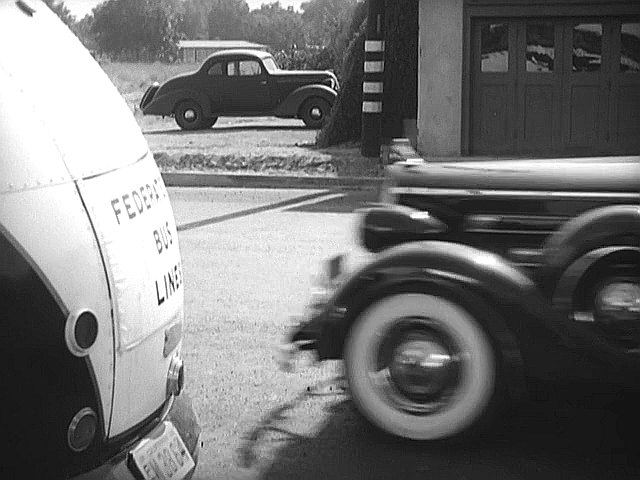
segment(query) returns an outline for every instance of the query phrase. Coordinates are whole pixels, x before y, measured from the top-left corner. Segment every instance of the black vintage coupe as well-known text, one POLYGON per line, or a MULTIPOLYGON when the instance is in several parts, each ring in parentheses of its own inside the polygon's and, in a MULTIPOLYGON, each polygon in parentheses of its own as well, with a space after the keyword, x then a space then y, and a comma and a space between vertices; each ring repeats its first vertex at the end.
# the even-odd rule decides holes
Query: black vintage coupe
POLYGON ((622 157, 605 159, 519 160, 488 162, 432 163, 409 159, 390 166, 380 202, 362 211, 359 242, 372 253, 372 259, 355 271, 345 272, 343 256, 332 258, 307 312, 287 338, 281 361, 289 367, 300 350, 314 350, 319 359, 343 359, 353 401, 367 419, 385 432, 412 439, 433 440, 464 436, 479 429, 504 401, 533 397, 560 385, 572 392, 578 387, 600 392, 640 391, 640 157, 622 157))
POLYGON ((338 84, 336 76, 331 71, 288 71, 280 69, 271 54, 263 51, 249 50, 230 50, 215 53, 208 57, 197 71, 176 76, 161 85, 155 84, 149 87, 142 98, 140 108, 145 115, 174 116, 177 123, 183 130, 197 130, 211 127, 219 116, 274 116, 284 118, 299 118, 310 128, 321 127, 337 96, 338 84))

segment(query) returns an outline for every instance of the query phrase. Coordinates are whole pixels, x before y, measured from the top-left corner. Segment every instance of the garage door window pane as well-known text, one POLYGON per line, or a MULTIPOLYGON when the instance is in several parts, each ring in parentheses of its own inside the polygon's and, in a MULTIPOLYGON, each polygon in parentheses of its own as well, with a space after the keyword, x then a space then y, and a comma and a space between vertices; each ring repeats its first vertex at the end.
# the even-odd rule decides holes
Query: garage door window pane
POLYGON ((509 63, 508 32, 508 25, 503 23, 491 24, 482 26, 481 31, 481 72, 507 72, 509 63))
POLYGON ((573 43, 572 70, 575 72, 588 72, 599 71, 602 63, 602 24, 596 23, 584 23, 573 26, 573 43))
POLYGON ((623 23, 621 27, 621 45, 620 68, 620 72, 635 73, 640 73, 640 23, 623 23))
POLYGON ((526 68, 527 72, 552 72, 554 68, 555 51, 554 44, 554 24, 546 22, 526 24, 526 68))

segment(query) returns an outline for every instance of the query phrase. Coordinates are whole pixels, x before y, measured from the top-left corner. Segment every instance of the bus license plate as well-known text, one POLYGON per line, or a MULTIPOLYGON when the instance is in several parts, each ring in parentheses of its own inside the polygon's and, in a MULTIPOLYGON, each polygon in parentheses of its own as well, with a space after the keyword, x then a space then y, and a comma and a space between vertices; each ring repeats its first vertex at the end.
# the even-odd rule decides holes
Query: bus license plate
POLYGON ((146 439, 131 453, 136 466, 145 480, 183 480, 195 465, 195 464, 181 437, 171 422, 164 421, 164 431, 159 438, 151 439, 146 439))

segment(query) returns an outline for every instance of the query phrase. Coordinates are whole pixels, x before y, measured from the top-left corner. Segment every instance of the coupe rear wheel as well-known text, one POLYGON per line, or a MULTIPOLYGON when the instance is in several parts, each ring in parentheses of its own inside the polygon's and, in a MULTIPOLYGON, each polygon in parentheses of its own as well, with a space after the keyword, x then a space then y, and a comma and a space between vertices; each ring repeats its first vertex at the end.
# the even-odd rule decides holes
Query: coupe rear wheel
POLYGON ((321 128, 329 113, 332 106, 324 99, 318 97, 314 97, 305 101, 301 108, 300 116, 307 127, 312 128, 321 128))
POLYGON ((207 121, 203 117, 202 109, 198 103, 192 100, 186 100, 177 105, 174 113, 176 122, 182 130, 197 130, 210 127, 212 125, 207 125, 207 121))
POLYGON ((420 293, 401 293, 380 300, 368 307, 358 318, 346 340, 344 356, 347 376, 354 403, 362 414, 373 424, 387 433, 414 440, 439 440, 459 436, 472 430, 486 417, 496 398, 497 371, 495 354, 488 336, 473 315, 459 305, 443 297, 420 293))

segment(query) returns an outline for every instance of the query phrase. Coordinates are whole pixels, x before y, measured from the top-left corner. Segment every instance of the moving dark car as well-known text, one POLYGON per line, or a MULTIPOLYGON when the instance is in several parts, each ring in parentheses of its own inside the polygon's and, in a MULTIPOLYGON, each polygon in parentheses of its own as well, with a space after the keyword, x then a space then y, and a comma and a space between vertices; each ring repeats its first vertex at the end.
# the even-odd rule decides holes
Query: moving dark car
POLYGON ((216 122, 219 116, 274 116, 282 118, 300 118, 309 128, 319 128, 325 120, 337 96, 338 82, 334 74, 328 71, 286 71, 279 68, 271 54, 263 51, 247 50, 230 50, 211 54, 197 71, 173 77, 161 85, 154 84, 147 89, 139 106, 145 115, 173 116, 181 129, 190 130, 209 128, 216 122))
POLYGON ((390 167, 380 204, 370 206, 362 216, 359 241, 374 257, 362 267, 352 272, 343 271, 344 257, 333 258, 312 304, 286 341, 283 360, 286 367, 299 350, 314 350, 319 359, 343 359, 353 401, 367 419, 386 432, 411 439, 434 440, 456 437, 477 431, 504 401, 526 398, 548 387, 578 385, 603 391, 638 391, 640 367, 640 157, 443 163, 405 160, 390 167))

